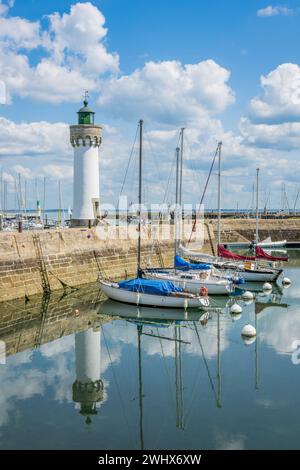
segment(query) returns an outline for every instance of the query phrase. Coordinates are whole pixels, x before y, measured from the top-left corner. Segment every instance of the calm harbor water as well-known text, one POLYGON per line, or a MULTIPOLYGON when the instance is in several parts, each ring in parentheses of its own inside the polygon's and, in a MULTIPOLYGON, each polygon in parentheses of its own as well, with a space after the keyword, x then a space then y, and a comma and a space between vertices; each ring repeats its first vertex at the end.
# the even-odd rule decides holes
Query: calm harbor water
POLYGON ((293 342, 300 339, 300 256, 295 250, 285 273, 294 281, 290 289, 274 288, 270 296, 257 291, 255 301, 244 306, 241 317, 234 318, 230 315, 226 298, 215 300, 222 308, 222 313, 210 312, 207 316, 197 312, 189 313, 187 318, 177 310, 139 309, 103 300, 95 286, 86 287, 78 292, 63 296, 59 292, 49 299, 35 298, 25 305, 21 300, 0 306, 0 339, 6 347, 6 364, 0 364, 0 449, 272 449, 286 449, 299 448, 300 396, 300 366, 293 362, 293 342), (247 321, 257 326, 258 338, 251 344, 245 345, 241 337, 241 329, 247 321))

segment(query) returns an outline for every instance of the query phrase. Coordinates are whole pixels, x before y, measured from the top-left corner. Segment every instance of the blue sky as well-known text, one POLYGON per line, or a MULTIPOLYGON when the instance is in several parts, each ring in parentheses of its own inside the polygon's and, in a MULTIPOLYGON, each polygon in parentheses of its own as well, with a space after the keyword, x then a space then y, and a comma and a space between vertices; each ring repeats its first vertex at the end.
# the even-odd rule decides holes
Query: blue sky
MULTIPOLYGON (((104 125, 104 140, 100 168, 102 201, 109 202, 120 191, 138 119, 144 116, 152 147, 162 165, 158 175, 153 158, 149 156, 145 179, 149 201, 159 202, 164 196, 164 190, 171 168, 178 127, 187 126, 186 181, 190 182, 185 197, 187 202, 197 202, 216 142, 221 138, 224 143, 224 206, 249 206, 255 169, 261 167, 264 192, 272 191, 271 206, 280 206, 282 184, 286 185, 291 205, 297 191, 300 172, 298 155, 300 124, 300 82, 299 51, 300 2, 295 0, 286 1, 240 0, 154 0, 150 2, 131 0, 95 0, 91 2, 20 0, 2 0, 1 5, 0 46, 0 79, 5 85, 7 103, 1 106, 1 116, 7 120, 1 124, 0 156, 3 170, 9 181, 20 171, 31 183, 36 176, 49 178, 49 205, 55 205, 55 189, 58 177, 63 180, 65 205, 72 204, 72 150, 68 148, 66 124, 73 123, 85 86, 90 88, 91 102, 97 113, 97 121, 104 125), (5 142, 8 130, 19 135, 17 144, 5 142), (77 25, 86 32, 78 41, 77 25), (261 76, 268 78, 262 83, 261 76)), ((207 204, 215 205, 215 192, 212 186, 207 204)))

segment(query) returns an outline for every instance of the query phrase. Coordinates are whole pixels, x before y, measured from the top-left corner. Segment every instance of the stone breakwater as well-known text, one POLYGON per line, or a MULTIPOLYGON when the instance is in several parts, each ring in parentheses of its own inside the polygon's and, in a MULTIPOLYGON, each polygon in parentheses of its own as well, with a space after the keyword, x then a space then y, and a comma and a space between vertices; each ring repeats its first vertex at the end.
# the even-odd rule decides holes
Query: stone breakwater
MULTIPOLYGON (((16 233, 12 232, 0 232, 0 302, 18 298, 29 298, 36 294, 64 289, 76 288, 81 285, 97 282, 98 274, 111 279, 119 279, 125 276, 131 276, 135 273, 137 257, 136 253, 137 243, 132 235, 136 233, 136 226, 130 226, 131 233, 125 233, 125 227, 119 227, 116 233, 112 233, 110 228, 103 226, 99 228, 87 229, 79 228, 60 230, 16 233)), ((150 265, 154 267, 171 266, 173 261, 173 226, 164 225, 157 227, 156 241, 153 241, 149 228, 143 228, 142 257, 142 264, 145 268, 150 265)), ((271 236, 273 240, 286 239, 290 241, 300 241, 300 220, 260 220, 260 239, 271 236)), ((255 221, 246 219, 227 219, 222 221, 222 241, 227 242, 239 242, 253 240, 255 231, 255 221)), ((216 250, 216 221, 207 221, 203 228, 203 252, 215 254, 216 250)))
MULTIPOLYGON (((77 228, 60 230, 32 232, 28 231, 22 233, 10 232, 0 232, 0 301, 5 301, 17 298, 29 298, 33 295, 45 292, 51 292, 62 288, 68 289, 97 281, 99 274, 110 279, 119 279, 127 276, 131 276, 136 272, 137 254, 137 242, 132 235, 136 235, 136 227, 129 227, 132 233, 126 234, 125 228, 119 227, 117 233, 110 233, 109 227, 100 227, 100 229, 89 229, 77 228)), ((171 230, 173 234, 173 227, 159 227, 157 237, 158 241, 153 241, 147 227, 144 231, 142 246, 142 264, 145 268, 150 265, 154 267, 171 266, 173 262, 173 239, 164 234, 164 230, 171 230)), ((204 250, 210 253, 212 240, 206 234, 204 250)))
MULTIPOLYGON (((259 222, 259 237, 261 241, 269 237, 271 237, 273 241, 286 240, 290 242, 300 242, 300 219, 261 219, 259 222)), ((222 219, 222 240, 225 242, 244 242, 255 240, 255 233, 256 223, 255 219, 222 219)), ((210 224, 214 233, 216 233, 217 227, 217 220, 212 220, 210 224)))

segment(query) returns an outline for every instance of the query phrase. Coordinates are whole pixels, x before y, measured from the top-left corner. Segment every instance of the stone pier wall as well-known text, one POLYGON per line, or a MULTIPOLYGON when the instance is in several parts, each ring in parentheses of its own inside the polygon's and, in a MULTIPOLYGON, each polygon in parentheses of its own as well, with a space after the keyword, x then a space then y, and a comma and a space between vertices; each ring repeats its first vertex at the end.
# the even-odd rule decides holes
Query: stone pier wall
MULTIPOLYGON (((27 231, 20 234, 15 232, 0 232, 0 301, 29 297, 43 292, 43 284, 48 284, 50 290, 54 291, 66 287, 74 287, 85 284, 96 282, 99 274, 110 279, 118 279, 132 275, 136 272, 137 254, 137 231, 135 225, 129 228, 121 227, 116 229, 103 226, 96 229, 86 229, 82 228, 33 232, 27 231)), ((154 242, 148 228, 143 228, 142 255, 142 263, 143 267, 171 266, 173 261, 173 226, 157 226, 155 236, 158 241, 154 242)), ((205 236, 204 251, 211 252, 212 242, 205 229, 205 236)))
MULTIPOLYGON (((20 234, 15 232, 0 232, 0 302, 12 299, 30 297, 43 291, 43 285, 48 284, 50 291, 96 282, 99 274, 109 279, 119 279, 125 276, 131 276, 136 272, 137 252, 137 231, 135 226, 123 227, 115 228, 106 226, 102 226, 96 229, 88 229, 82 228, 33 232, 29 231, 20 234)), ((154 233, 147 226, 143 228, 142 255, 142 267, 152 266, 154 267, 171 266, 173 261, 173 226, 165 225, 153 227, 154 233)), ((271 236, 273 240, 287 239, 289 241, 300 241, 300 218, 290 220, 261 220, 259 226, 261 239, 271 236)), ((253 240, 255 231, 255 220, 241 219, 224 219, 222 223, 222 241, 227 242, 243 242, 253 240)), ((195 245, 189 248, 215 254, 216 235, 216 221, 206 221, 203 227, 203 244, 195 245)))
MULTIPOLYGON (((271 237, 273 241, 286 240, 290 242, 300 242, 300 219, 261 219, 259 222, 259 237, 261 241, 269 237, 271 237)), ((254 240, 255 238, 256 223, 255 219, 222 219, 222 240, 225 242, 245 242, 254 240)), ((217 221, 216 220, 209 222, 213 227, 214 232, 216 233, 217 227, 217 221)))

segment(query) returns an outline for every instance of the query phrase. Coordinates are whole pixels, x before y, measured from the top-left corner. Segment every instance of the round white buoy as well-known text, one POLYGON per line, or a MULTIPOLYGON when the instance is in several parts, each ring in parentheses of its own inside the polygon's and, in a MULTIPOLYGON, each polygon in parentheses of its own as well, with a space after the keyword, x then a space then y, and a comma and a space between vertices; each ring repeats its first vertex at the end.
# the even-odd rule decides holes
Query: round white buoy
POLYGON ((271 291, 272 289, 272 285, 269 283, 267 282, 263 284, 263 290, 266 291, 271 291))
POLYGON ((231 306, 230 311, 233 314, 241 314, 242 312, 242 307, 238 304, 236 303, 231 306))
POLYGON ((282 281, 282 284, 286 286, 290 285, 291 284, 291 280, 287 277, 284 277, 282 281))
POLYGON ((254 296, 252 292, 248 291, 244 291, 246 292, 243 292, 242 297, 243 300, 253 300, 254 296))
POLYGON ((256 330, 252 325, 248 324, 246 324, 243 328, 241 334, 243 337, 252 338, 256 336, 256 330))
POLYGON ((242 314, 235 314, 231 313, 231 317, 232 321, 236 322, 237 321, 241 319, 242 318, 242 314))
POLYGON ((255 299, 249 299, 251 300, 247 300, 245 301, 244 299, 244 305, 247 306, 252 304, 254 300, 255 299))
POLYGON ((249 346, 256 341, 256 337, 247 337, 243 336, 242 338, 245 345, 245 346, 249 346))

